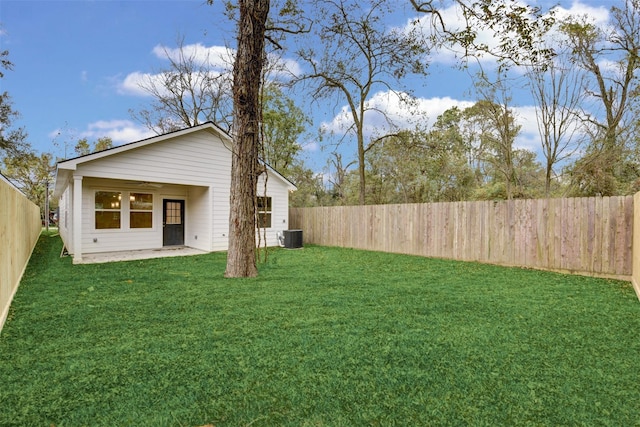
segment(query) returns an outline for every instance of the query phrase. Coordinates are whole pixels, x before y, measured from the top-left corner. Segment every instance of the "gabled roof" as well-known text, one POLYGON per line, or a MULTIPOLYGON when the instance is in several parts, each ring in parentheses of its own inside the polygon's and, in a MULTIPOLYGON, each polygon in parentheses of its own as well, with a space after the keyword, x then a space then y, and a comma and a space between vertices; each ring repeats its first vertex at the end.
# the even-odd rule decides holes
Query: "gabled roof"
POLYGON ((203 130, 208 130, 220 137, 225 142, 231 143, 232 139, 230 135, 212 122, 207 122, 202 124, 187 128, 155 136, 121 145, 96 152, 64 160, 58 162, 57 167, 59 169, 75 170, 78 164, 99 159, 105 157, 115 154, 124 152, 170 139, 203 130))
MULTIPOLYGON (((221 138, 227 148, 231 147, 232 141, 231 136, 221 128, 212 122, 207 122, 202 124, 129 143, 92 153, 57 162, 57 170, 54 194, 55 197, 59 197, 64 190, 68 179, 73 172, 81 164, 132 150, 192 133, 205 130, 221 138)), ((270 172, 283 181, 292 189, 296 189, 296 185, 269 166, 265 164, 270 172)))

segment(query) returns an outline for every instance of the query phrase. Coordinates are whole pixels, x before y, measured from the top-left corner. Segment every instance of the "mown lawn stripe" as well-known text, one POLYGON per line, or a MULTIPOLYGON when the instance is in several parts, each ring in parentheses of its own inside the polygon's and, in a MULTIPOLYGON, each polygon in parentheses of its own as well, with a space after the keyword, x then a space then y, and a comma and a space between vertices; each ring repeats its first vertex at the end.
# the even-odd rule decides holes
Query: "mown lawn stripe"
POLYGON ((60 239, 43 235, 35 251, 0 338, 0 425, 106 426, 111 425, 188 426, 357 425, 635 425, 640 417, 640 371, 636 368, 640 345, 640 306, 630 284, 617 281, 347 249, 310 246, 300 250, 273 250, 256 279, 224 279, 225 254, 89 265, 71 265, 70 258, 59 258, 60 239))

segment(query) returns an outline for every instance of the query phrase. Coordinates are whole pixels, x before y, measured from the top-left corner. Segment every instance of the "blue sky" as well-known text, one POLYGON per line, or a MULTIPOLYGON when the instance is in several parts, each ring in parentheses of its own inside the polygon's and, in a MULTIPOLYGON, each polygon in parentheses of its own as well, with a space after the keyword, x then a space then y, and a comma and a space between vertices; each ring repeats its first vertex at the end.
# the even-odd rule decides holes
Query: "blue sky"
MULTIPOLYGON (((9 57, 16 67, 0 80, 0 90, 9 92, 21 117, 15 124, 26 127, 30 142, 37 151, 48 151, 59 157, 72 157, 74 143, 83 136, 93 141, 103 136, 110 136, 117 145, 150 136, 150 132, 133 120, 128 111, 146 106, 150 100, 134 88, 136 75, 152 74, 167 63, 158 51, 175 48, 178 36, 184 36, 184 44, 209 49, 235 44, 235 28, 221 13, 221 0, 209 7, 204 0, 110 1, 55 1, 0 0, 0 50, 9 50, 9 57)), ((414 88, 422 106, 432 121, 444 110, 454 105, 467 106, 473 101, 469 74, 453 70, 450 56, 442 54, 433 56, 430 74, 423 83, 414 88)), ((342 119, 339 113, 342 105, 331 102, 308 109, 305 93, 294 94, 300 105, 315 121, 304 141, 306 162, 319 173, 326 161, 329 152, 315 143, 313 130, 319 126, 338 127, 342 119)), ((535 120, 530 99, 519 95, 515 100, 523 126, 523 134, 519 141, 520 146, 535 149, 535 120)), ((612 3, 608 0, 559 1, 564 9, 588 13, 603 21, 612 3)), ((389 102, 388 94, 378 93, 375 101, 383 106, 389 102)), ((411 8, 402 6, 402 20, 412 18, 411 8)))

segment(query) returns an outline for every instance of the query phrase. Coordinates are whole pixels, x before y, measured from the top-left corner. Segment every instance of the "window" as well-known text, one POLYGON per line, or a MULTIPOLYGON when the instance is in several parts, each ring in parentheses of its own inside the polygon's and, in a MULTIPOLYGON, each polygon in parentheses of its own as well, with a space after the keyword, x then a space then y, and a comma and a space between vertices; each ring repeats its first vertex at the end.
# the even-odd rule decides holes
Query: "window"
POLYGON ((130 207, 130 228, 152 228, 153 224, 153 194, 137 193, 130 193, 129 199, 130 201, 129 209, 130 207))
POLYGON ((165 201, 165 225, 182 225, 182 210, 183 202, 175 201, 165 201))
POLYGON ((270 228, 272 223, 272 197, 258 197, 257 200, 258 222, 258 228, 270 228))
POLYGON ((121 200, 122 196, 120 192, 98 191, 95 194, 95 229, 119 229, 121 226, 121 200))

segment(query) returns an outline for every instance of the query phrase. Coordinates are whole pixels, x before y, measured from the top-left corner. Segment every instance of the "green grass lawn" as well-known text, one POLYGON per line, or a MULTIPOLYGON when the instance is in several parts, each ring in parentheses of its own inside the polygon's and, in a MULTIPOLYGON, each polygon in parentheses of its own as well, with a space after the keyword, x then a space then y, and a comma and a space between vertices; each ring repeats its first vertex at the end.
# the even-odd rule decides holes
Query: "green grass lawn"
POLYGON ((5 426, 214 426, 505 425, 599 425, 640 426, 640 306, 630 283, 399 255, 311 246, 296 251, 273 250, 256 279, 224 279, 225 254, 73 266, 69 258, 60 259, 60 238, 42 236, 35 251, 0 337, 0 425, 5 426))

